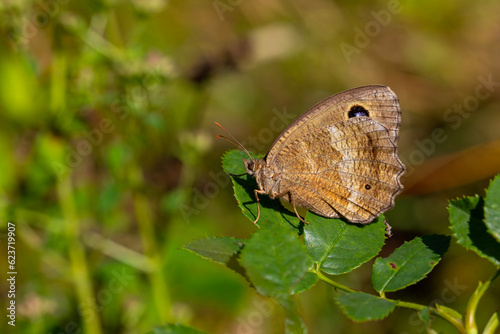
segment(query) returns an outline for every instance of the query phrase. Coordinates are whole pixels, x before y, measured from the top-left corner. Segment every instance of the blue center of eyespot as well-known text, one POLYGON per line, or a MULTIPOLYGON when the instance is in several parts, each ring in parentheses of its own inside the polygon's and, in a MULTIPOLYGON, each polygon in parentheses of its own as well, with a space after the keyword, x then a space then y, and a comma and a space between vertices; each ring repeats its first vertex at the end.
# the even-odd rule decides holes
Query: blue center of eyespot
POLYGON ((367 109, 360 105, 352 105, 348 113, 348 116, 349 118, 358 117, 364 116, 369 117, 369 113, 367 109))

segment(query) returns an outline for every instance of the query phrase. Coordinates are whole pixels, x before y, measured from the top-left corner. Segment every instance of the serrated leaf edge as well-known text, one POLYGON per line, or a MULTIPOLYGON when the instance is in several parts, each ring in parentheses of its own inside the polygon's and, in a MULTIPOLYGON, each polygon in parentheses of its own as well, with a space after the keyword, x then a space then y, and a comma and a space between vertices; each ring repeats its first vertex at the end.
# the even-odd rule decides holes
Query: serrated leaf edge
MULTIPOLYGON (((384 288, 389 284, 399 271, 399 270, 392 275, 387 281, 386 283, 380 291, 378 291, 379 293, 390 292, 401 290, 407 287, 415 284, 427 277, 427 276, 432 270, 441 260, 441 255, 440 258, 432 265, 430 265, 430 269, 426 272, 425 272, 421 278, 416 281, 402 287, 396 290, 392 290, 388 291, 384 288)), ((402 268, 407 262, 415 256, 416 256, 419 251, 421 251, 422 248, 418 248, 418 251, 413 254, 409 257, 407 259, 400 267, 402 268)), ((412 242, 405 241, 403 245, 402 246, 406 244, 410 244, 412 242)), ((427 248, 426 247, 425 244, 422 244, 423 248, 427 248)), ((421 242, 423 238, 418 237, 419 238, 421 242)), ((415 240, 414 238, 412 241, 415 240)))
MULTIPOLYGON (((486 227, 488 232, 498 241, 496 242, 500 242, 500 236, 496 234, 494 234, 489 225, 487 222, 488 221, 487 216, 489 216, 488 212, 490 212, 491 203, 488 204, 488 195, 490 191, 490 189, 493 183, 498 180, 499 183, 500 181, 500 174, 497 174, 490 183, 488 187, 485 191, 484 202, 484 223, 486 227)), ((496 210, 492 208, 494 210, 500 213, 500 208, 496 210)))
POLYGON ((385 318, 391 314, 394 310, 396 307, 396 302, 394 301, 383 298, 373 295, 362 292, 353 292, 356 293, 363 294, 374 297, 381 300, 384 300, 391 303, 393 307, 392 308, 389 312, 384 315, 380 317, 370 317, 362 320, 351 317, 347 312, 343 304, 339 303, 338 299, 340 296, 349 294, 350 293, 343 294, 338 296, 336 299, 337 304, 339 305, 345 315, 352 320, 358 322, 363 322, 376 320, 380 320, 385 318))
MULTIPOLYGON (((210 236, 206 238, 201 238, 195 239, 189 243, 185 245, 180 247, 179 249, 183 249, 200 257, 213 263, 219 264, 225 266, 225 263, 223 263, 216 261, 211 258, 204 256, 199 253, 198 253, 193 249, 187 248, 188 245, 195 241, 209 239, 231 239, 236 241, 240 244, 240 248, 237 250, 229 254, 234 255, 243 248, 245 240, 237 238, 231 237, 226 237, 210 236)), ((215 251, 212 253, 219 254, 223 254, 225 253, 219 252, 215 252, 215 251)))

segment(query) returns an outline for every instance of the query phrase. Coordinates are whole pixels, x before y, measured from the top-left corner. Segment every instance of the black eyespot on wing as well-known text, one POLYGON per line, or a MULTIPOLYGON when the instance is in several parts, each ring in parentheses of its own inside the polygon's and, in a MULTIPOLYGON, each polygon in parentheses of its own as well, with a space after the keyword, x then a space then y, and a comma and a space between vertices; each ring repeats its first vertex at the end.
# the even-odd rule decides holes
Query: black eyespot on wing
POLYGON ((366 184, 365 187, 366 190, 370 190, 371 188, 372 187, 368 184, 366 184))
POLYGON ((369 113, 367 109, 360 105, 352 105, 348 113, 348 118, 365 116, 369 117, 369 113))

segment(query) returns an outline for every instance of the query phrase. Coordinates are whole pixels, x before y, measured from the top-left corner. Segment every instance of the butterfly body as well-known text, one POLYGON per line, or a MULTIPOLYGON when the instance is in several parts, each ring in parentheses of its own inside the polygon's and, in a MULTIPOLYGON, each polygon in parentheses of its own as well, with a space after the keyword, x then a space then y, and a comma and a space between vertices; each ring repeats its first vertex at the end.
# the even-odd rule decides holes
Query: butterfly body
POLYGON ((265 194, 272 198, 281 198, 292 203, 296 212, 295 206, 303 207, 321 216, 333 218, 344 217, 354 223, 366 224, 394 206, 394 199, 403 189, 399 179, 406 169, 397 156, 397 142, 401 117, 399 102, 395 94, 386 86, 371 85, 352 89, 335 95, 317 104, 286 128, 273 144, 265 158, 245 160, 245 167, 248 174, 255 177, 259 189, 255 190, 255 195, 265 194))
POLYGON ((252 159, 248 160, 244 159, 244 163, 247 173, 255 178, 259 187, 259 192, 265 194, 274 199, 274 198, 279 197, 280 191, 279 191, 281 183, 281 174, 279 170, 275 170, 274 166, 269 166, 264 159, 252 159))

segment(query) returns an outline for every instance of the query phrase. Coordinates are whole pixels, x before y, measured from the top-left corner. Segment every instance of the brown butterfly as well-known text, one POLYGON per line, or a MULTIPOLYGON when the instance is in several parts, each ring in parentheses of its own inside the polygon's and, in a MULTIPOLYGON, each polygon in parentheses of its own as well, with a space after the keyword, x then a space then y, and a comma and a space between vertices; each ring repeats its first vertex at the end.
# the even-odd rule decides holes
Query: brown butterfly
MULTIPOLYGON (((264 159, 244 159, 246 173, 255 177, 258 187, 254 192, 257 202, 259 194, 265 194, 272 198, 282 198, 291 203, 296 214, 304 222, 297 212, 296 206, 303 207, 319 215, 330 218, 345 217, 349 222, 366 224, 393 207, 395 198, 403 189, 400 178, 406 170, 404 165, 399 159, 397 153, 398 149, 397 145, 401 120, 401 112, 398 98, 390 88, 380 85, 371 85, 351 89, 332 96, 318 103, 289 125, 275 141, 264 159)), ((228 134, 244 151, 249 152, 228 133, 228 134)), ((258 213, 255 224, 260 216, 260 208, 258 205, 258 213)))

